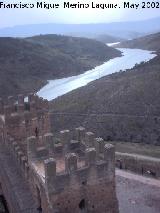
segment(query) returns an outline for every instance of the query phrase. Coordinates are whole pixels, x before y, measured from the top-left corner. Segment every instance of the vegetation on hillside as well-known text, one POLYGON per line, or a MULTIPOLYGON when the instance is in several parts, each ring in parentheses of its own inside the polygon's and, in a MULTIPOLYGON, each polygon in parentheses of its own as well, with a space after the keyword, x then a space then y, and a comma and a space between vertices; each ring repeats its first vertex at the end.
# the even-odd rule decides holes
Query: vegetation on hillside
MULTIPOLYGON (((61 112, 66 113, 66 118, 69 114, 73 115, 73 118, 69 117, 70 126, 72 127, 80 123, 87 128, 92 127, 96 133, 107 140, 114 140, 136 142, 155 144, 159 145, 160 141, 158 125, 159 125, 160 105, 160 55, 158 51, 157 56, 148 62, 137 65, 132 69, 113 74, 106 76, 87 85, 71 92, 52 101, 50 106, 52 112, 61 112)), ((147 48, 154 50, 155 46, 154 42, 152 42, 153 46, 147 48)), ((160 38, 157 42, 157 51, 159 49, 158 42, 160 38)), ((67 124, 63 122, 66 129, 67 124)), ((59 117, 60 121, 62 121, 61 117, 59 117)))
POLYGON ((38 36, 27 38, 0 38, 0 96, 4 97, 8 95, 15 95, 19 93, 24 93, 38 90, 42 86, 46 84, 47 80, 71 76, 76 75, 94 67, 110 59, 115 57, 120 56, 120 52, 100 42, 89 39, 81 38, 77 38, 64 36, 54 35, 45 35, 43 36, 38 36))
POLYGON ((157 51, 160 52, 160 32, 158 33, 149 35, 135 39, 122 42, 119 44, 115 46, 119 47, 132 48, 137 48, 141 49, 157 51))
POLYGON ((160 115, 160 109, 159 105, 160 101, 160 82, 160 56, 158 56, 147 63, 143 63, 130 70, 123 72, 112 74, 95 81, 87 85, 58 98, 52 101, 52 108, 56 111, 83 113, 115 113, 119 114, 142 115, 146 114, 155 115, 160 115))
POLYGON ((117 36, 118 37, 108 35, 106 34, 100 34, 102 35, 97 35, 95 38, 96 40, 104 43, 112 43, 125 41, 125 39, 121 38, 117 36))
POLYGON ((122 114, 143 115, 147 114, 152 115, 160 115, 160 106, 159 108, 160 101, 160 82, 160 55, 159 53, 160 33, 156 33, 145 37, 121 43, 120 46, 127 44, 131 48, 134 42, 136 48, 143 48, 145 45, 145 49, 156 50, 158 51, 156 57, 148 62, 137 65, 132 69, 117 73, 112 74, 95 81, 91 83, 84 87, 78 89, 58 98, 52 102, 51 107, 53 104, 53 109, 56 110, 68 112, 72 112, 85 113, 89 112, 94 113, 115 113, 122 114), (139 46, 141 43, 141 47, 139 46))

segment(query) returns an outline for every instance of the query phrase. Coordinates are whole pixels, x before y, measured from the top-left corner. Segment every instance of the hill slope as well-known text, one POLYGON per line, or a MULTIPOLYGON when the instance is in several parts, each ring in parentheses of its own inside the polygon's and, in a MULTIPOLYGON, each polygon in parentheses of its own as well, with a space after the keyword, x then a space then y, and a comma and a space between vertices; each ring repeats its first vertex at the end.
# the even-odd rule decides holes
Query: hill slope
POLYGON ((158 114, 160 113, 159 109, 158 105, 155 107, 150 107, 155 103, 159 104, 160 100, 158 94, 160 91, 159 83, 160 67, 160 56, 159 51, 160 37, 160 33, 156 33, 151 35, 128 41, 123 42, 115 46, 125 47, 144 48, 150 50, 157 50, 158 56, 148 62, 137 65, 132 69, 125 72, 121 72, 109 75, 105 77, 95 81, 84 87, 80 88, 53 101, 54 106, 56 111, 57 105, 59 110, 65 111, 69 112, 74 111, 82 113, 91 112, 101 112, 120 113, 124 114, 125 112, 129 114, 145 114, 149 110, 151 114, 158 114), (95 94, 95 98, 92 98, 94 94, 95 94), (76 107, 71 103, 75 103, 76 107), (68 104, 66 103, 70 100, 68 104))
MULTIPOLYGON (((93 129, 99 135, 106 139, 113 140, 140 142, 160 144, 160 134, 159 130, 160 120, 159 116, 160 114, 160 61, 160 55, 158 54, 155 58, 148 62, 136 66, 132 69, 125 72, 116 73, 95 81, 86 86, 76 90, 56 99, 51 102, 51 111, 56 112, 63 113, 63 121, 59 115, 56 121, 63 122, 64 128, 68 128, 67 121, 71 127, 80 125, 80 124, 85 126, 89 129, 93 129)), ((154 50, 154 45, 148 47, 154 50)), ((58 122, 57 127, 56 132, 58 129, 58 122)))
POLYGON ((54 111, 82 113, 112 113, 121 114, 140 115, 144 115, 150 113, 150 115, 160 115, 160 109, 159 105, 160 101, 160 86, 160 57, 159 55, 149 62, 139 65, 132 69, 125 72, 118 73, 112 74, 100 79, 93 82, 84 87, 78 89, 56 99, 52 101, 54 111))
POLYGON ((125 40, 126 39, 123 39, 119 37, 111 36, 106 34, 103 34, 95 36, 95 38, 94 39, 101 42, 106 43, 110 43, 121 42, 125 40))
POLYGON ((135 39, 127 41, 122 42, 118 45, 115 46, 120 47, 133 48, 137 48, 149 50, 160 51, 160 31, 159 33, 148 35, 144 37, 142 37, 135 39))
POLYGON ((0 96, 4 97, 7 95, 13 95, 19 93, 26 92, 30 92, 38 89, 45 84, 47 80, 52 79, 66 77, 74 75, 81 73, 98 65, 108 60, 117 56, 120 56, 120 52, 112 48, 108 47, 104 44, 100 42, 89 39, 81 38, 77 38, 64 36, 50 35, 46 35, 44 36, 38 36, 24 39, 14 38, 0 38, 0 96))

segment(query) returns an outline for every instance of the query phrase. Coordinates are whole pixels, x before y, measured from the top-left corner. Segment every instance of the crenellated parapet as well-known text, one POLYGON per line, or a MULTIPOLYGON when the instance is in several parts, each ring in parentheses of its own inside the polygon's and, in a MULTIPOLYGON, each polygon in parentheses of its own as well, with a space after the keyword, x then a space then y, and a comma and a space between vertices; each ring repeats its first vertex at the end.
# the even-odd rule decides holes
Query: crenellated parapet
POLYGON ((10 96, 5 100, 0 99, 0 114, 4 114, 4 108, 8 108, 10 110, 5 110, 9 113, 6 115, 17 112, 22 113, 25 111, 29 111, 33 113, 35 113, 39 110, 48 110, 49 108, 49 106, 48 101, 42 98, 41 98, 34 94, 31 93, 27 95, 20 94, 16 97, 10 96))
POLYGON ((4 127, 3 131, 7 134, 19 141, 21 140, 25 144, 24 139, 32 135, 36 135, 36 137, 37 137, 44 134, 48 131, 50 130, 50 119, 48 111, 48 101, 38 97, 38 96, 34 94, 30 94, 26 96, 22 95, 24 94, 19 94, 17 97, 9 96, 7 100, 4 100, 0 99, 0 112, 2 117, 3 115, 4 119, 4 127))
MULTIPOLYGON (((92 182, 103 179, 107 181, 111 181, 115 177, 114 162, 115 164, 114 146, 106 144, 102 138, 95 138, 93 133, 89 132, 85 132, 85 130, 83 127, 83 137, 80 137, 80 134, 73 134, 68 130, 64 130, 60 132, 59 137, 59 141, 57 142, 53 134, 49 133, 45 134, 43 138, 43 146, 39 147, 37 139, 35 136, 29 137, 27 140, 28 147, 27 150, 29 163, 32 163, 32 167, 34 164, 37 172, 37 168, 41 168, 41 175, 43 176, 46 189, 49 193, 55 193, 62 188, 68 187, 72 184, 77 184, 82 185, 82 182, 86 183, 90 181, 92 182), (85 145, 81 150, 81 144, 85 145), (84 144, 86 139, 86 145, 84 144), (75 135, 75 138, 72 136, 75 135)), ((81 132, 82 128, 76 128, 75 132, 81 132)))
POLYGON ((18 166, 21 170, 22 175, 24 175, 25 179, 28 180, 29 176, 29 169, 28 158, 27 156, 16 141, 12 138, 8 136, 5 142, 5 145, 6 147, 10 152, 16 161, 18 166))
MULTIPOLYGON (((36 137, 35 136, 35 141, 39 141, 37 143, 37 148, 39 143, 40 144, 50 151, 48 152, 54 152, 55 155, 59 155, 63 156, 64 153, 72 152, 76 152, 80 150, 83 154, 87 147, 88 148, 95 148, 97 153, 101 154, 103 152, 105 143, 103 139, 101 138, 95 138, 95 137, 94 133, 85 131, 85 128, 80 127, 75 129, 74 133, 69 130, 64 130, 59 132, 59 133, 55 138, 52 133, 49 133, 43 134, 43 136, 40 143, 40 138, 36 137)), ((34 122, 38 121, 37 120, 35 117, 34 122)), ((32 125, 35 126, 37 125, 32 125)))
POLYGON ((85 151, 85 156, 83 160, 79 158, 79 156, 75 153, 70 153, 66 154, 64 158, 64 162, 61 161, 61 163, 57 160, 53 158, 46 159, 44 162, 44 168, 45 184, 46 190, 50 193, 54 193, 58 192, 58 191, 68 187, 72 187, 73 184, 77 184, 81 187, 82 185, 87 183, 91 183, 102 180, 110 181, 115 178, 114 177, 114 170, 110 169, 111 165, 111 161, 113 165, 112 168, 114 168, 114 159, 112 155, 108 155, 109 150, 110 151, 112 152, 113 148, 111 147, 105 146, 104 148, 103 157, 100 159, 97 158, 96 148, 87 148, 85 151))
POLYGON ((106 144, 102 138, 98 138, 93 132, 88 131, 83 127, 79 127, 74 130, 63 130, 58 133, 52 134, 51 130, 49 108, 48 102, 34 94, 25 95, 21 94, 16 98, 12 96, 8 97, 7 101, 0 100, 0 125, 1 135, 0 133, 1 142, 9 151, 16 161, 17 165, 20 169, 22 174, 29 185, 32 192, 36 197, 38 206, 38 210, 49 213, 63 212, 76 213, 84 211, 85 212, 100 212, 104 213, 108 212, 118 213, 118 204, 116 199, 115 186, 115 151, 114 146, 110 144, 106 144))
POLYGON ((85 132, 86 132, 84 127, 79 127, 75 129, 75 132, 76 140, 83 142, 85 138, 85 132))
MULTIPOLYGON (((6 121, 8 125, 8 130, 16 135, 16 130, 19 129, 18 136, 21 128, 28 129, 28 137, 20 143, 15 137, 11 137, 11 134, 6 134, 5 139, 5 145, 16 161, 18 166, 21 170, 22 174, 27 182, 30 186, 32 193, 38 197, 38 204, 45 213, 46 207, 53 210, 46 212, 66 212, 66 208, 71 213, 79 212, 81 209, 81 204, 84 200, 86 202, 87 212, 92 212, 94 206, 94 212, 99 212, 106 213, 106 209, 109 208, 108 213, 112 208, 114 213, 118 213, 118 209, 115 191, 115 151, 114 146, 110 144, 106 144, 102 138, 97 138, 94 133, 86 131, 82 126, 72 131, 68 130, 64 130, 55 135, 50 132, 44 132, 46 127, 41 123, 46 121, 42 119, 43 115, 43 112, 38 112, 37 116, 32 117, 32 112, 26 110, 25 113, 21 113, 15 112, 6 117, 6 121), (40 131, 36 135, 34 131, 37 126, 39 131, 43 129, 43 133, 41 136, 40 131), (113 196, 113 202, 108 197, 113 196), (42 196, 40 201, 38 196, 42 196), (101 200, 106 202, 101 203, 101 200)), ((6 108, 6 113, 10 113, 10 108, 6 108)))

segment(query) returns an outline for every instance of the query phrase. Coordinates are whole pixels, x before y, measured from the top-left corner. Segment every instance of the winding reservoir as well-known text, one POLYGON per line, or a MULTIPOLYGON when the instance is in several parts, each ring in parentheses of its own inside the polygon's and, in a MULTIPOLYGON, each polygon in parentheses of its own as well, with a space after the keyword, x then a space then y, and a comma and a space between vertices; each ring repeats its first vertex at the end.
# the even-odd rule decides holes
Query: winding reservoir
POLYGON ((138 49, 120 48, 116 48, 122 52, 122 56, 110 60, 99 66, 98 66, 91 70, 85 72, 85 73, 75 76, 60 79, 54 80, 49 80, 47 85, 42 88, 37 94, 37 95, 46 99, 50 101, 54 99, 80 87, 84 86, 93 81, 100 78, 110 74, 124 70, 133 68, 136 64, 138 64, 142 62, 146 62, 150 60, 156 56, 156 54, 151 51, 144 50, 138 49))

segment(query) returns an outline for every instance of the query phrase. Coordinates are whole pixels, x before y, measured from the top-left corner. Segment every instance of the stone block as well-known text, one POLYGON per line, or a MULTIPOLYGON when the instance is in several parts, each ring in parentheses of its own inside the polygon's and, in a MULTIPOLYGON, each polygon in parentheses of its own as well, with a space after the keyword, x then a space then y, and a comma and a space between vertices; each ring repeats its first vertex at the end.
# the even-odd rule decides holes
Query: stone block
POLYGON ((76 140, 71 140, 70 143, 69 147, 71 150, 75 150, 80 148, 80 142, 76 140))
POLYGON ((76 139, 77 140, 81 142, 83 142, 85 138, 85 128, 83 127, 79 127, 75 129, 75 133, 76 139))
POLYGON ((12 107, 8 105, 5 105, 4 108, 4 113, 5 117, 10 116, 10 115, 12 112, 12 107))
POLYGON ((17 112, 22 113, 24 112, 24 104, 19 104, 18 102, 17 108, 17 112))
POLYGON ((18 151, 18 163, 21 164, 21 160, 22 156, 24 156, 23 152, 22 151, 18 151))
POLYGON ((13 96, 9 96, 8 99, 8 105, 12 106, 13 105, 15 101, 13 96))
POLYGON ((27 148, 28 158, 36 157, 37 153, 37 148, 36 141, 37 143, 36 138, 35 136, 30 136, 32 137, 28 137, 27 140, 27 148))
POLYGON ((115 175, 115 147, 111 144, 105 144, 104 151, 104 159, 107 163, 107 168, 108 174, 111 180, 112 179, 113 179, 115 175))
POLYGON ((31 101, 33 102, 30 102, 30 111, 31 113, 35 113, 36 111, 36 105, 35 101, 31 101))
POLYGON ((28 94, 28 101, 30 104, 33 100, 34 102, 34 95, 35 94, 32 93, 28 94))
POLYGON ((44 139, 45 145, 48 150, 53 150, 54 148, 54 143, 53 134, 52 133, 48 133, 44 135, 44 139))
POLYGON ((47 149, 45 148, 47 147, 41 147, 37 148, 37 157, 40 158, 47 157, 48 155, 49 154, 47 149))
POLYGON ((105 143, 103 139, 101 138, 95 138, 94 141, 94 146, 96 149, 97 153, 103 153, 104 151, 104 147, 105 143))
POLYGON ((85 137, 85 143, 87 147, 93 147, 94 145, 94 140, 95 136, 94 133, 90 132, 86 132, 85 137))
POLYGON ((114 145, 110 144, 105 144, 104 149, 104 160, 109 161, 113 161, 114 163, 115 159, 115 149, 114 145))
POLYGON ((22 156, 21 157, 21 162, 20 162, 22 170, 25 170, 25 164, 27 163, 27 159, 24 155, 22 156))
POLYGON ((25 162, 25 178, 28 179, 29 177, 29 166, 27 162, 25 162))
POLYGON ((54 153, 57 154, 62 154, 63 152, 63 145, 60 143, 58 143, 54 145, 54 153))
POLYGON ((44 161, 45 176, 45 180, 46 190, 49 192, 53 190, 55 177, 56 177, 56 160, 54 158, 50 158, 44 161))
POLYGON ((70 153, 66 155, 65 158, 65 168, 66 172, 68 172, 69 173, 74 171, 77 170, 77 163, 78 159, 76 154, 74 153, 70 153))
POLYGON ((67 144, 65 145, 69 144, 71 138, 71 134, 69 130, 62 130, 64 131, 60 131, 60 140, 63 145, 64 145, 67 144))
POLYGON ((85 162, 87 166, 88 166, 92 165, 96 163, 96 149, 94 148, 87 148, 85 151, 85 162))
POLYGON ((20 105, 24 105, 24 95, 20 94, 18 96, 18 104, 20 105))

